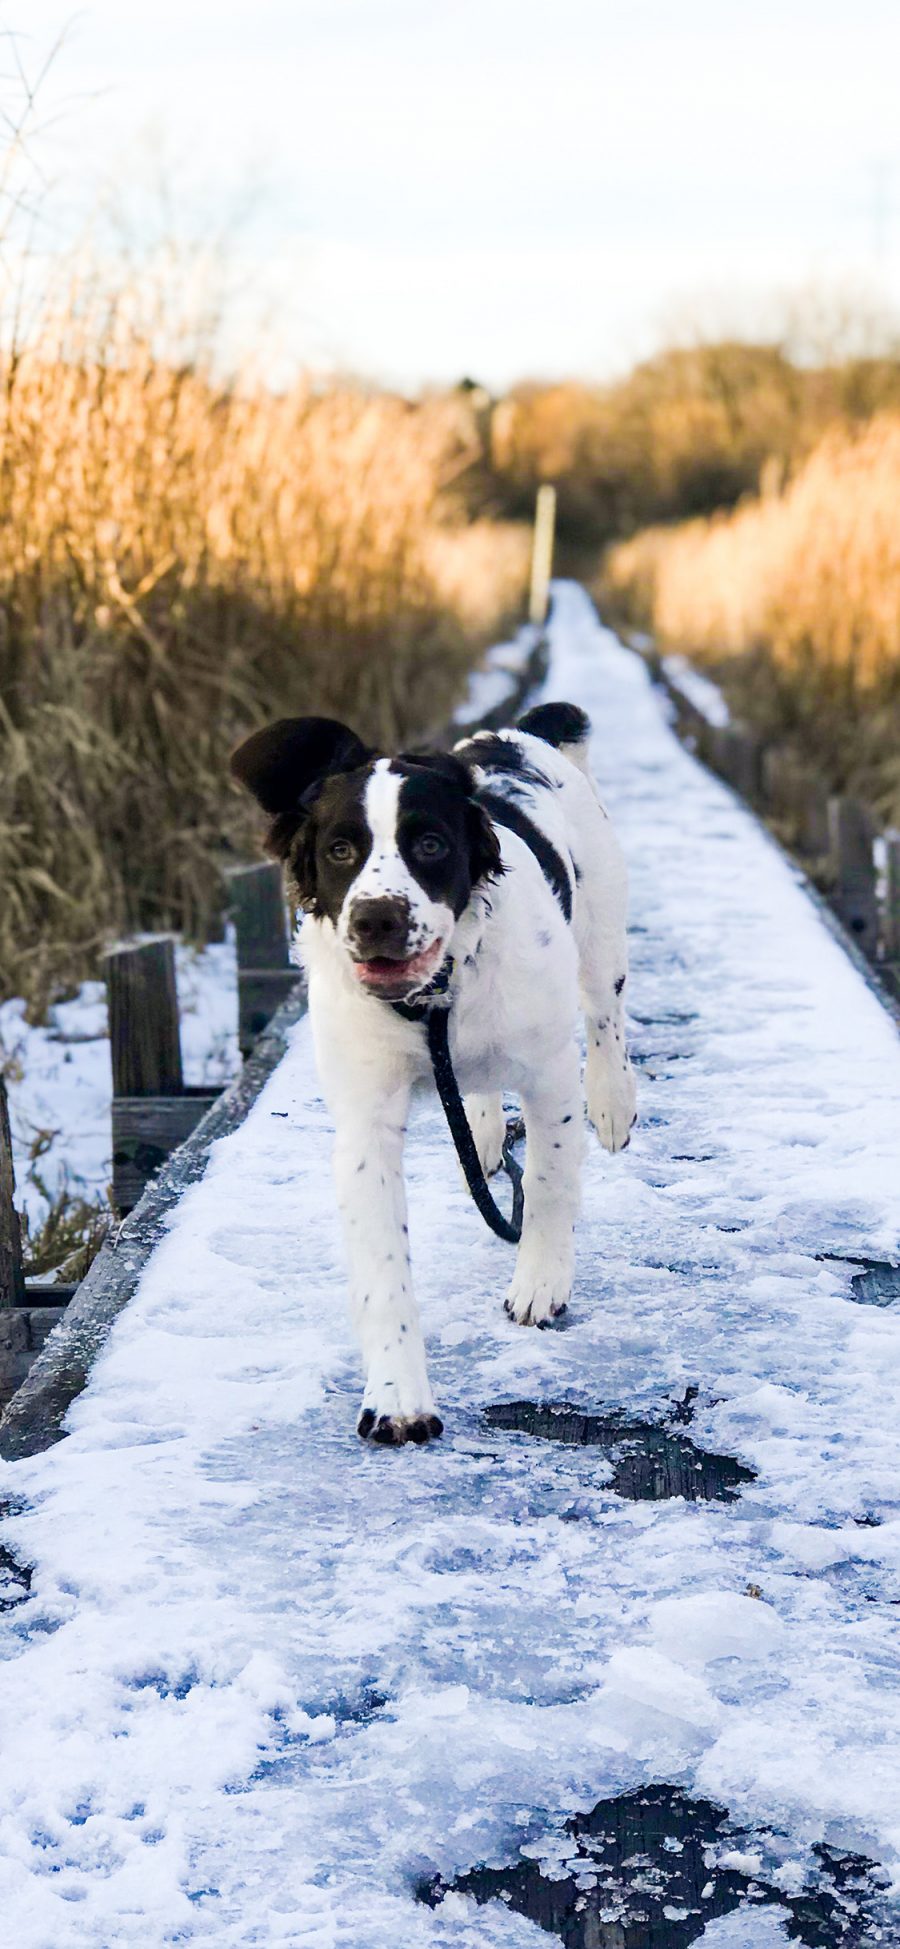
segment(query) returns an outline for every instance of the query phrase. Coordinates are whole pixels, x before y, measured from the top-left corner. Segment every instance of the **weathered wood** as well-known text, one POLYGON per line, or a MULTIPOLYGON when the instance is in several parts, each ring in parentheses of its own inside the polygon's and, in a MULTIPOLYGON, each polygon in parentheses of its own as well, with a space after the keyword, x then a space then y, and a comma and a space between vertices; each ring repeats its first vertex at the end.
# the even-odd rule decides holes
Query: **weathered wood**
POLYGON ((300 976, 290 961, 288 925, 281 867, 274 862, 231 869, 226 875, 229 905, 235 926, 238 966, 238 1040, 242 1055, 246 1056, 300 976))
POLYGON ((189 1139, 148 1186, 137 1207, 104 1244, 68 1308, 58 1331, 47 1342, 0 1422, 0 1455, 9 1460, 39 1452, 62 1438, 65 1411, 80 1392, 116 1318, 133 1295, 150 1256, 165 1234, 168 1216, 190 1186, 204 1175, 212 1143, 236 1130, 287 1049, 289 1033, 305 1007, 305 993, 298 987, 263 1036, 239 1075, 216 1102, 189 1139))
POLYGON ((112 1104, 113 1180, 113 1201, 122 1215, 130 1212, 138 1202, 150 1178, 156 1174, 174 1150, 191 1135, 221 1092, 202 1089, 187 1089, 179 1095, 151 1097, 115 1097, 112 1104))
POLYGON ((871 1261, 862 1272, 855 1273, 851 1280, 851 1293, 857 1302, 883 1307, 900 1302, 900 1267, 889 1262, 871 1261))
POLYGON ((873 827, 866 810, 859 802, 847 797, 831 797, 828 808, 830 844, 829 861, 833 884, 833 901, 840 919, 868 954, 874 954, 878 936, 878 917, 873 827))
POLYGON ((248 969, 238 974, 238 1001, 239 1009, 238 1040, 242 1055, 247 1055, 282 1003, 300 980, 300 970, 294 968, 286 970, 248 969))
POLYGON ((882 922, 882 940, 886 959, 900 961, 900 831, 890 829, 885 835, 886 860, 885 865, 885 892, 882 922))
POLYGON ((0 1315, 0 1406, 4 1405, 22 1384, 53 1329, 65 1318, 66 1304, 36 1306, 17 1306, 0 1315))
POLYGON ((771 813, 778 824, 786 828, 790 843, 804 856, 822 859, 829 851, 828 796, 825 786, 792 750, 776 746, 766 748, 762 754, 761 775, 761 796, 764 807, 771 813))
POLYGON ((553 485, 544 482, 538 489, 536 503, 529 604, 529 620, 540 628, 546 620, 553 558, 556 503, 556 491, 553 485))
POLYGON ((119 945, 104 956, 114 1093, 116 1097, 176 1095, 183 1088, 173 937, 160 935, 144 941, 119 945))
POLYGON ((274 860, 230 869, 226 874, 229 907, 235 926, 238 969, 277 970, 289 967, 289 945, 282 868, 274 860))
POLYGON ((757 803, 761 794, 762 745, 759 739, 738 725, 709 726, 709 747, 715 768, 737 793, 752 804, 757 803))
POLYGON ((20 1225, 14 1202, 15 1186, 11 1136, 5 1082, 0 1074, 0 1310, 21 1304, 24 1294, 20 1225))

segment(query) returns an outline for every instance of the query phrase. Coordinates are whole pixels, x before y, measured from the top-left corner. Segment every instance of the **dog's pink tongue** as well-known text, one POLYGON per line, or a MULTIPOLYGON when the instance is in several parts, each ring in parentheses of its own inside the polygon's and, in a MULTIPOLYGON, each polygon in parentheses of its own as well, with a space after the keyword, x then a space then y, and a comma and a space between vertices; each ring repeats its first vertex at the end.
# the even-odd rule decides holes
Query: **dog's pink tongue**
POLYGON ((440 953, 439 943, 429 949, 403 960, 392 960, 385 957, 377 957, 367 961, 353 963, 357 978, 369 985, 392 987, 430 972, 440 953))
POLYGON ((377 958, 372 960, 354 964, 356 972, 360 979, 379 981, 395 981, 406 976, 415 967, 415 958, 397 961, 386 958, 377 958))

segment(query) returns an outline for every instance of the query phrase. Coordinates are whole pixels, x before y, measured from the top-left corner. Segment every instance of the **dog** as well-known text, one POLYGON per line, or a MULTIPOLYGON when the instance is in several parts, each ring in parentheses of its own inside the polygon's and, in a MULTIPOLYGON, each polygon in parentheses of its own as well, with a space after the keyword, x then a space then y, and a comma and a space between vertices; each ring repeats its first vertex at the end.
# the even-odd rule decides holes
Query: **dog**
POLYGON ((413 1083, 431 1073, 424 1018, 429 1006, 449 1008, 449 1047, 483 1172, 497 1171, 506 1132, 501 1090, 519 1096, 527 1131, 523 1225, 505 1310, 520 1325, 544 1326, 565 1310, 572 1286, 584 1111, 576 1030, 580 1002, 588 1043, 583 1095, 600 1143, 614 1153, 627 1144, 635 1117, 635 1084, 625 1042, 626 878, 623 857, 588 767, 588 717, 574 704, 546 703, 527 712, 515 729, 475 733, 447 753, 379 755, 342 722, 314 717, 281 720, 251 735, 231 756, 232 772, 269 814, 268 849, 285 864, 302 918, 297 953, 307 973, 311 1024, 321 1085, 336 1127, 334 1170, 349 1269, 352 1308, 366 1371, 358 1433, 378 1443, 426 1442, 443 1431, 434 1406, 411 1274, 403 1164, 408 1101, 413 1083))

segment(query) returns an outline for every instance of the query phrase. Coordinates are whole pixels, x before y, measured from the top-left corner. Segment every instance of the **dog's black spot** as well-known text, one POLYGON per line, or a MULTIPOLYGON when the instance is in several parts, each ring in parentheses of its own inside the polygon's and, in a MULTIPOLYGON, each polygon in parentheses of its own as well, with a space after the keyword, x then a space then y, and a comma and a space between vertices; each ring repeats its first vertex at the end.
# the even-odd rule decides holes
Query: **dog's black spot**
POLYGON ((562 1124, 565 1125, 572 1121, 572 1117, 571 1113, 562 1118, 562 1124))
POLYGON ((504 774, 519 785, 547 789, 551 783, 526 755, 521 745, 514 740, 495 733, 480 733, 456 747, 456 755, 469 765, 486 771, 504 774))
POLYGON ((480 795, 480 802, 493 821, 515 833, 531 850, 556 898, 566 921, 570 921, 572 914, 572 890, 568 872, 561 855, 539 827, 518 806, 511 803, 499 794, 484 790, 480 795))
POLYGON ((622 992, 626 983, 626 977, 624 974, 616 980, 614 984, 614 989, 617 996, 621 995, 622 992))

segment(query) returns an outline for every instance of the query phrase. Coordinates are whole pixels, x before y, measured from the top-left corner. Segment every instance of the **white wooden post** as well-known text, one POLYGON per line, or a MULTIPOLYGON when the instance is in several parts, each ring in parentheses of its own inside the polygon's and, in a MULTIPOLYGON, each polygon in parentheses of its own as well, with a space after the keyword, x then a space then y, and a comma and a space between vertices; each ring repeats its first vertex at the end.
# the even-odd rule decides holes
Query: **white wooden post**
POLYGON ((538 488, 535 517, 529 608, 529 621, 539 627, 544 624, 547 614, 553 556, 556 502, 556 491, 553 485, 545 483, 538 488))

